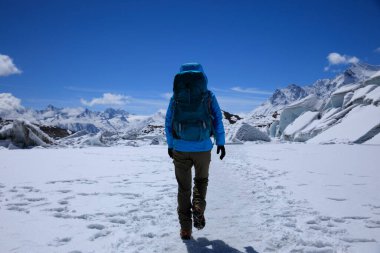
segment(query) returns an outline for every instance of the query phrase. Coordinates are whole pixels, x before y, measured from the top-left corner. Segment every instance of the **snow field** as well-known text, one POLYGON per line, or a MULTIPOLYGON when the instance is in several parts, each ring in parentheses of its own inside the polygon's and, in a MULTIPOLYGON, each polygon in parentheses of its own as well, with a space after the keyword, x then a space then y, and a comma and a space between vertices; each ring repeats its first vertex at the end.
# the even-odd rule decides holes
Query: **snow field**
POLYGON ((247 143, 243 145, 228 145, 226 158, 221 162, 213 151, 207 200, 206 225, 204 230, 193 232, 194 240, 185 243, 180 240, 176 209, 177 184, 175 180, 173 165, 164 146, 63 149, 0 150, 0 252, 217 252, 366 252, 380 252, 380 196, 378 196, 380 175, 378 168, 380 146, 368 145, 259 144, 247 143))

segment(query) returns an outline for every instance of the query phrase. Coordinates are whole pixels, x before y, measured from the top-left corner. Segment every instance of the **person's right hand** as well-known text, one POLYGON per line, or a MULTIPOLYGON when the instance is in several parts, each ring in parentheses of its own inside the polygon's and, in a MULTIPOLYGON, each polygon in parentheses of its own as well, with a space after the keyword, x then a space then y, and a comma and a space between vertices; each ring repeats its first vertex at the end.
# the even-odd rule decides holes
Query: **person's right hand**
POLYGON ((218 155, 221 150, 220 160, 221 159, 222 160, 225 156, 226 155, 225 148, 223 145, 221 146, 217 146, 217 153, 218 155))
POLYGON ((168 148, 168 155, 171 156, 169 157, 173 159, 173 148, 168 148))

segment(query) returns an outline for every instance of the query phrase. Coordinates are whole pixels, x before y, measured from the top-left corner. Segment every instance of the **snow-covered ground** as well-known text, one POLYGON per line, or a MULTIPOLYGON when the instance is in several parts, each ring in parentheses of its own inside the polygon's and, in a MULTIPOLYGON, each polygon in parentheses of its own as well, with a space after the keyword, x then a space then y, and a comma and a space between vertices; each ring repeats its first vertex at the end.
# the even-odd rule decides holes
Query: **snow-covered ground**
POLYGON ((205 229, 193 232, 194 240, 187 242, 180 241, 176 210, 176 198, 177 186, 174 175, 172 162, 167 155, 166 146, 160 146, 65 149, 0 150, 0 252, 220 252, 325 252, 348 252, 373 253, 380 252, 380 205, 379 184, 380 145, 325 145, 303 144, 261 144, 247 143, 243 145, 228 145, 226 159, 221 162, 213 152, 206 215, 207 223, 205 229))

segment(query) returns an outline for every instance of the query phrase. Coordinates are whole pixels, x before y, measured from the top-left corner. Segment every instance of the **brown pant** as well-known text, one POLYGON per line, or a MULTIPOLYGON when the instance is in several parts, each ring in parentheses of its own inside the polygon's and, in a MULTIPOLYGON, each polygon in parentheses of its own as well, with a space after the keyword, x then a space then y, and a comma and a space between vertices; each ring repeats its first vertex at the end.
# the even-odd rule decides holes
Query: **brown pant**
POLYGON ((193 204, 199 206, 203 213, 207 205, 205 199, 207 190, 209 171, 209 167, 211 159, 211 151, 199 152, 186 152, 174 151, 173 156, 173 162, 175 166, 175 173, 178 184, 178 215, 180 224, 182 229, 191 229, 192 227, 191 209, 193 204), (193 190, 193 199, 191 203, 192 169, 193 164, 195 169, 194 185, 193 190))

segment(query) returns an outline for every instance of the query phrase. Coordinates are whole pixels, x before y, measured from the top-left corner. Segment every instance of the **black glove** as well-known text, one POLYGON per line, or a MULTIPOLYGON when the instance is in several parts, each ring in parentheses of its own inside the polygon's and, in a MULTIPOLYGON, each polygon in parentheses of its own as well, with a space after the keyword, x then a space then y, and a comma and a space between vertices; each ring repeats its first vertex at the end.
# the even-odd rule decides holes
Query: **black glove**
POLYGON ((168 155, 171 156, 169 157, 173 159, 173 148, 168 148, 168 155))
POLYGON ((226 155, 225 148, 224 146, 217 146, 217 153, 218 155, 221 150, 220 160, 221 159, 222 160, 225 156, 226 155))

